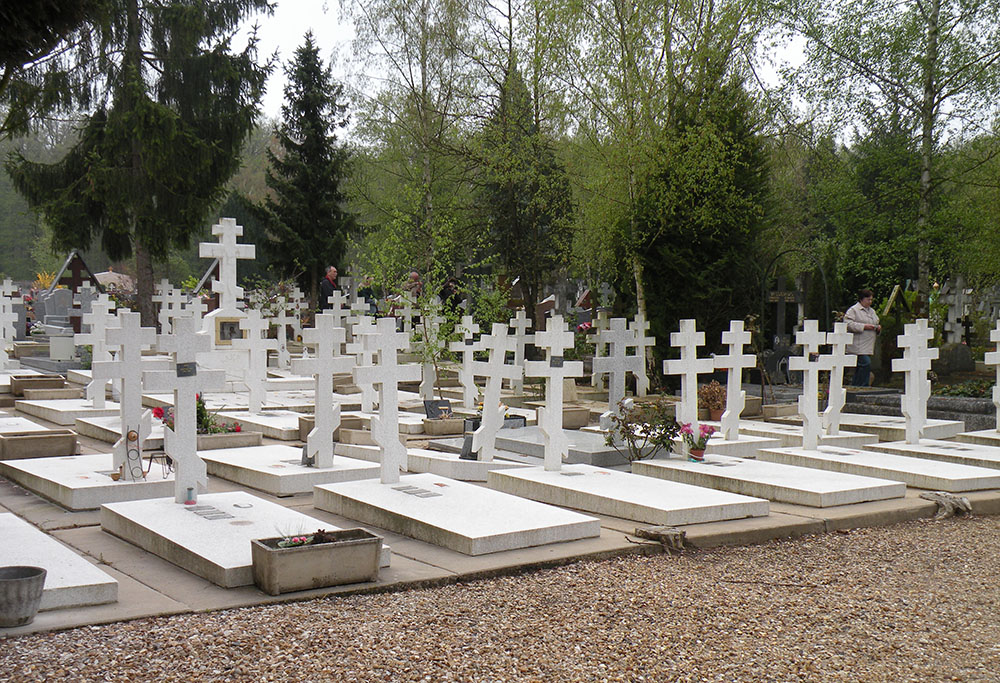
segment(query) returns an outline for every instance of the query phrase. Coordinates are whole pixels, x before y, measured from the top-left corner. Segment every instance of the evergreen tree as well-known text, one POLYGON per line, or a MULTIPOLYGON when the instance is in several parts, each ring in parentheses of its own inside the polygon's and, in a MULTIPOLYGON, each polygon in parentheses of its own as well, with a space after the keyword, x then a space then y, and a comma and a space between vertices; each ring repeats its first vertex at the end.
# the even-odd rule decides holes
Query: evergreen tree
POLYGON ((152 0, 109 0, 109 21, 85 23, 74 40, 77 49, 45 67, 51 75, 61 68, 66 89, 51 105, 89 107, 94 111, 85 121, 79 141, 60 162, 50 165, 35 163, 20 155, 8 160, 8 169, 16 187, 52 228, 55 248, 87 248, 96 240, 113 261, 136 255, 137 297, 144 326, 155 324, 152 305, 153 261, 165 261, 171 250, 184 247, 225 194, 225 184, 238 167, 241 147, 251 129, 270 67, 257 65, 254 37, 242 53, 230 53, 231 35, 249 12, 269 10, 267 0, 172 1, 152 0))
POLYGON ((282 121, 276 130, 280 153, 268 152, 267 184, 273 194, 265 203, 272 237, 267 246, 272 262, 287 274, 295 274, 305 290, 311 292, 311 301, 316 305, 319 281, 326 265, 336 265, 342 271, 347 236, 354 226, 354 217, 343 209, 346 198, 341 186, 349 156, 345 147, 339 144, 334 130, 346 126, 346 104, 341 103, 343 86, 333 81, 329 64, 324 66, 310 31, 285 70, 289 81, 284 90, 286 101, 282 108, 282 121))

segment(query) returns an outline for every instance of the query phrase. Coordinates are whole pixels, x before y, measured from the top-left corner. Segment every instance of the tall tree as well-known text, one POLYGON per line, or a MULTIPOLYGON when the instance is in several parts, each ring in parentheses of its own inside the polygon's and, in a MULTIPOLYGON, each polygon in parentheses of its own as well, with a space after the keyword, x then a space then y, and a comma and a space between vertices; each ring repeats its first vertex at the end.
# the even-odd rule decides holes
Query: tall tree
POLYGON ((137 296, 144 326, 156 324, 152 306, 153 262, 165 260, 171 249, 185 247, 211 210, 224 196, 226 182, 238 167, 241 147, 254 122, 270 65, 257 65, 254 36, 240 54, 229 51, 233 33, 250 12, 271 10, 266 0, 175 1, 150 0, 110 0, 109 20, 84 24, 75 37, 76 48, 55 65, 63 69, 65 83, 78 85, 51 106, 88 106, 94 112, 85 119, 79 143, 56 165, 39 164, 19 155, 7 163, 15 185, 52 228, 54 244, 61 248, 88 248, 95 239, 114 261, 135 254, 138 279, 137 296))
POLYGON ((297 275, 304 288, 311 292, 311 301, 316 305, 318 284, 326 265, 338 265, 341 269, 348 234, 354 227, 354 217, 344 209, 346 197, 341 186, 349 156, 347 148, 338 142, 335 130, 347 125, 347 105, 341 102, 343 86, 334 82, 329 65, 324 65, 310 31, 286 69, 285 103, 282 107, 282 120, 276 131, 279 150, 267 152, 270 167, 267 173, 267 184, 273 194, 264 202, 272 236, 267 245, 272 261, 287 274, 297 275))

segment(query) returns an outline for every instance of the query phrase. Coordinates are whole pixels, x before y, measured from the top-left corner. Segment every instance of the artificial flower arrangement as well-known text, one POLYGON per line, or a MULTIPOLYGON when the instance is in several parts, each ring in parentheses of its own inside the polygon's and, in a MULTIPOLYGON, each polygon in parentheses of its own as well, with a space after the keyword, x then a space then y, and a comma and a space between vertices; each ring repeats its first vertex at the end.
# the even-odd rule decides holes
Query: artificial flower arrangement
MULTIPOLYGON (((237 433, 243 431, 240 423, 225 424, 218 421, 215 414, 209 412, 200 394, 196 394, 197 433, 202 434, 225 433, 237 433)), ((174 415, 173 408, 153 407, 152 412, 153 417, 162 420, 166 428, 174 429, 174 415)))
POLYGON ((679 432, 690 451, 704 451, 708 441, 712 434, 716 431, 714 427, 704 424, 700 425, 698 438, 695 438, 693 429, 691 423, 683 423, 680 428, 679 432))

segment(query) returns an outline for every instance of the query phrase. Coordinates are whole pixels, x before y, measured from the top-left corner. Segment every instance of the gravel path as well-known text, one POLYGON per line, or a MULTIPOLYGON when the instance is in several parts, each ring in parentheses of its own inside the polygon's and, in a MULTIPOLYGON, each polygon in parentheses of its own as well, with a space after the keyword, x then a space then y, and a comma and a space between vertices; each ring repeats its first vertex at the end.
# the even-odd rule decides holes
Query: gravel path
POLYGON ((580 564, 536 573, 428 590, 324 600, 131 622, 0 640, 0 680, 208 681, 213 680, 321 681, 605 681, 1000 681, 1000 517, 917 522, 747 547, 580 564))

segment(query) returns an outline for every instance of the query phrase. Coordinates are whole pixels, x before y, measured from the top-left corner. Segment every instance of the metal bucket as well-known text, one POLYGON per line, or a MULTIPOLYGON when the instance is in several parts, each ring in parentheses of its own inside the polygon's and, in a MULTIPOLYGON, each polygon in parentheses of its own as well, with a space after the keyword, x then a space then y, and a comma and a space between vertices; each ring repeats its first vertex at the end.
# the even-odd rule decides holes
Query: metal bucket
POLYGON ((30 624, 34 619, 39 607, 47 571, 43 568, 31 566, 0 566, 0 627, 15 627, 30 624))

